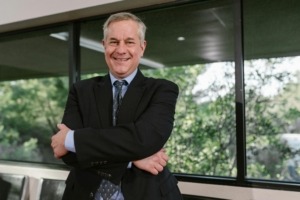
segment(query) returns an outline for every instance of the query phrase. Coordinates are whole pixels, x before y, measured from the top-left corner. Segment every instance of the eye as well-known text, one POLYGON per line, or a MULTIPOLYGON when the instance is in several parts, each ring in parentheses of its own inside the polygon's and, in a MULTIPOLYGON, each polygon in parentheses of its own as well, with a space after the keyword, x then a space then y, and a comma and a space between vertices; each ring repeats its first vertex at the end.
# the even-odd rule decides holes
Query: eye
POLYGON ((114 40, 109 42, 110 45, 114 45, 114 46, 118 44, 118 42, 114 40))
POLYGON ((136 43, 133 41, 127 41, 126 44, 130 46, 130 45, 134 45, 136 43))

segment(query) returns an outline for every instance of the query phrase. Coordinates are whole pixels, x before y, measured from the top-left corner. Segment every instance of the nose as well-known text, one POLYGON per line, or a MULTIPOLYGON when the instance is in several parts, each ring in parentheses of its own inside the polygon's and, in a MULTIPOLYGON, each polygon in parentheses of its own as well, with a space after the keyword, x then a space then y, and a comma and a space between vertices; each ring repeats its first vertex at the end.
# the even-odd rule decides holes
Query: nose
POLYGON ((126 46, 124 42, 120 42, 117 47, 116 50, 117 53, 125 53, 126 51, 126 46))

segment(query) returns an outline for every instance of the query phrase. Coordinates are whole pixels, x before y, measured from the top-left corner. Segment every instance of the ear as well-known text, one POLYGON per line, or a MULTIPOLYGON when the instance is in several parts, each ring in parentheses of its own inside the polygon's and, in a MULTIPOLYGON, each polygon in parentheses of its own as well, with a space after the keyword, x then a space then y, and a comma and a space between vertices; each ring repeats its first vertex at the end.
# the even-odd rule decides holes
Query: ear
POLYGON ((145 39, 143 43, 141 43, 141 48, 142 50, 141 55, 142 57, 146 48, 147 42, 146 43, 145 39))
POLYGON ((105 49, 105 42, 106 41, 102 40, 102 44, 105 49))

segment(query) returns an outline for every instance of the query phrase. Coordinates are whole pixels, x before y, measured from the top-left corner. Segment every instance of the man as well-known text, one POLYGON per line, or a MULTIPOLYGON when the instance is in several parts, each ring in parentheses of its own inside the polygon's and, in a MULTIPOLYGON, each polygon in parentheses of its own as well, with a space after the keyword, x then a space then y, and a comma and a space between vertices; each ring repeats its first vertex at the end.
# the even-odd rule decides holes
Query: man
POLYGON ((178 94, 178 89, 177 85, 167 80, 144 77, 138 68, 139 62, 146 48, 145 34, 146 28, 143 22, 135 16, 129 13, 120 13, 110 16, 104 25, 104 35, 103 44, 105 51, 105 59, 109 69, 109 75, 81 81, 73 85, 70 91, 62 123, 57 126, 61 130, 52 137, 52 146, 55 157, 62 158, 64 162, 72 167, 66 182, 66 189, 63 196, 64 200, 106 199, 129 200, 182 200, 181 195, 177 185, 177 181, 165 166, 168 158, 162 149, 172 132, 176 102, 178 94), (111 185, 114 189, 112 194, 104 198, 106 185, 111 185), (123 81, 124 85, 118 88, 114 86, 116 80, 123 81), (114 107, 118 103, 122 105, 114 107))

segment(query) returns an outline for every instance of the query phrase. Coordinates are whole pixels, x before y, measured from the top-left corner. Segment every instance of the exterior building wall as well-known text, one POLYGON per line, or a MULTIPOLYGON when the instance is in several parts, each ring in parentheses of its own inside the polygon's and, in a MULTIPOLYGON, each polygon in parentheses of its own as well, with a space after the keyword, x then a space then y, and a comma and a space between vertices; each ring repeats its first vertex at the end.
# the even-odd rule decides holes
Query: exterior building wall
POLYGON ((0 1, 0 11, 1 15, 0 20, 0 33, 10 31, 16 30, 49 24, 73 20, 99 15, 105 14, 137 8, 155 5, 174 1, 176 0, 132 0, 90 0, 86 1, 82 0, 66 0, 62 1, 58 0, 45 0, 41 1, 37 0, 12 0, 8 1, 0 1))

